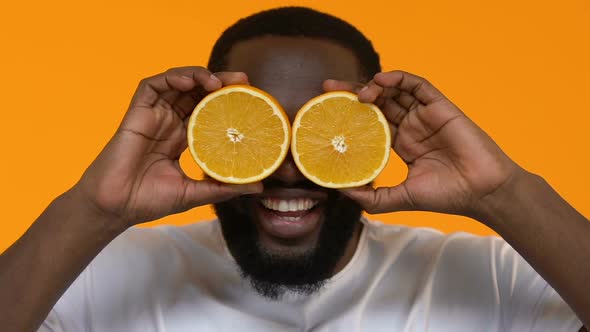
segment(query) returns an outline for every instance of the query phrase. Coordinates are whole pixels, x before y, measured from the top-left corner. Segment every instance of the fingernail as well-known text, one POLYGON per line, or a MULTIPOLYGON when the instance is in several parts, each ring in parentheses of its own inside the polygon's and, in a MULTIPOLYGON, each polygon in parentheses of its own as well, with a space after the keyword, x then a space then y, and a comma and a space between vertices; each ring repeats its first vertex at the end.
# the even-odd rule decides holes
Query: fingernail
POLYGON ((217 82, 221 82, 220 79, 213 74, 211 74, 210 77, 211 79, 217 81, 217 82))
POLYGON ((358 92, 361 93, 369 88, 368 86, 365 86, 358 92))
POLYGON ((180 76, 184 79, 189 80, 191 80, 192 82, 193 78, 192 77, 184 75, 180 76))

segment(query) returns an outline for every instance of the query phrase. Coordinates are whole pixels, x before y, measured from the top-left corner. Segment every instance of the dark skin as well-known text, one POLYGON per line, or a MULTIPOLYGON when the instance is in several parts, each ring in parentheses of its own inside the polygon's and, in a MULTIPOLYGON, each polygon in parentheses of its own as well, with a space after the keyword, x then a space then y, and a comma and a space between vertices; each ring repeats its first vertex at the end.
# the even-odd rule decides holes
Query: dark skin
MULTIPOLYGON (((525 171, 504 154, 496 144, 460 110, 424 79, 399 71, 378 74, 371 80, 360 75, 359 67, 349 51, 330 43, 292 38, 269 37, 241 43, 230 53, 229 70, 246 71, 248 75, 238 72, 216 73, 214 77, 203 67, 176 68, 142 81, 117 132, 75 186, 52 202, 26 233, 0 257, 0 286, 4 295, 0 298, 0 324, 4 331, 32 331, 38 328, 58 299, 78 275, 109 242, 129 227, 198 206, 225 200, 245 194, 259 194, 263 192, 262 184, 228 185, 208 180, 197 181, 187 177, 179 167, 178 159, 186 147, 185 121, 200 97, 225 85, 251 83, 268 91, 281 102, 291 117, 302 103, 325 90, 349 90, 358 92, 361 100, 378 104, 390 122, 394 133, 393 149, 409 166, 408 179, 401 185, 376 189, 365 187, 342 192, 357 201, 371 214, 404 210, 424 210, 465 215, 476 219, 497 231, 555 288, 587 326, 590 322, 590 294, 586 282, 590 277, 590 241, 590 223, 566 202, 541 178, 525 171)), ((271 236, 265 237, 264 244, 277 250, 290 245, 302 249, 313 245, 316 235, 313 231, 298 241, 286 242, 271 236)), ((302 177, 288 158, 273 176, 284 181, 294 181, 302 177)), ((350 242, 339 269, 349 261, 358 241, 358 231, 350 242)))
MULTIPOLYGON (((322 82, 330 78, 355 82, 363 80, 357 59, 352 52, 336 44, 321 41, 299 38, 264 37, 236 44, 229 55, 226 70, 246 73, 251 84, 268 92, 277 99, 292 122, 299 108, 310 99, 324 92, 322 82), (314 56, 309 56, 309 50, 313 50, 314 56)), ((275 236, 265 230, 261 223, 262 216, 255 217, 261 244, 265 246, 267 251, 287 251, 297 253, 314 249, 324 220, 323 206, 320 202, 319 221, 312 231, 302 236, 288 239, 275 236)), ((298 197, 325 198, 324 190, 317 186, 304 190, 294 190, 287 187, 307 180, 296 166, 290 153, 280 167, 269 179, 279 181, 285 186, 270 192, 264 190, 262 194, 274 197, 292 194, 298 197)), ((338 271, 345 266, 355 252, 361 228, 360 222, 354 235, 336 269, 338 271)), ((245 208, 256 211, 256 202, 251 200, 245 208)))

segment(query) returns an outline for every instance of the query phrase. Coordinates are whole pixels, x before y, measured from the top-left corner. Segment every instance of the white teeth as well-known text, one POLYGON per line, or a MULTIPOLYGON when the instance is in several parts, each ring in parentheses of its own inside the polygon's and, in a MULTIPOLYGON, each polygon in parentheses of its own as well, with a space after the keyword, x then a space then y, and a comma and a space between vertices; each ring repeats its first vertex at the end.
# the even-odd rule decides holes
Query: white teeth
POLYGON ((279 201, 278 210, 284 212, 289 211, 289 202, 284 200, 279 201))
POLYGON ((301 209, 298 209, 298 201, 296 200, 290 200, 288 203, 288 211, 297 211, 301 209))
POLYGON ((268 209, 282 212, 297 211, 305 211, 310 209, 317 205, 318 201, 307 198, 301 198, 285 200, 281 199, 267 198, 262 198, 261 203, 268 209))

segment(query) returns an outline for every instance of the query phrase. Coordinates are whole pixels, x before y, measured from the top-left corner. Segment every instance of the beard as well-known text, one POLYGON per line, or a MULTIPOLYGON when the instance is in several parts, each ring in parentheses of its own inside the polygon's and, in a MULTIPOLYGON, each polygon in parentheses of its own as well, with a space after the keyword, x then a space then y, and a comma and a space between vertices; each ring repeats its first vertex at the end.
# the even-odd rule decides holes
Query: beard
MULTIPOLYGON (((323 220, 316 243, 312 248, 302 252, 296 252, 269 250, 260 242, 255 220, 256 216, 253 211, 248 211, 246 207, 252 204, 261 204, 255 196, 244 196, 220 203, 214 204, 215 211, 220 221, 222 232, 229 250, 237 263, 241 276, 250 282, 251 286, 261 295, 272 300, 280 300, 286 292, 309 295, 317 292, 333 274, 338 263, 343 256, 354 234, 355 228, 360 221, 362 209, 359 204, 335 190, 330 190, 323 212, 323 220)), ((317 187, 310 183, 302 183, 291 187, 317 187)), ((265 183, 265 188, 280 185, 275 182, 265 183)))

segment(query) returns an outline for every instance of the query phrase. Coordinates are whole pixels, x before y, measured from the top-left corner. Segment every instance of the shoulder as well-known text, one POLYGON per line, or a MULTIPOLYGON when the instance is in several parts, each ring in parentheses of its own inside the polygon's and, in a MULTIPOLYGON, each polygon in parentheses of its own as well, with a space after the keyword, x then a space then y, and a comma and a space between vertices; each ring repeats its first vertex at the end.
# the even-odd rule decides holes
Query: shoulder
POLYGON ((415 268, 421 266, 424 272, 435 273, 442 278, 446 276, 451 279, 460 274, 466 278, 483 279, 493 279, 499 276, 509 277, 512 270, 525 270, 530 273, 531 268, 513 248, 502 238, 495 236, 482 236, 461 232, 446 234, 436 229, 420 227, 411 227, 399 225, 390 225, 375 221, 365 221, 367 244, 372 256, 379 255, 393 264, 411 265, 415 268))
POLYGON ((138 278, 135 274, 140 272, 150 275, 161 275, 167 271, 176 271, 178 265, 188 263, 181 261, 187 257, 203 254, 223 255, 223 245, 219 242, 218 225, 216 221, 200 222, 183 226, 166 225, 153 227, 132 227, 123 233, 109 244, 94 260, 89 267, 92 273, 103 273, 125 278, 127 274, 132 273, 134 278, 138 278))
POLYGON ((182 271, 197 265, 207 264, 208 257, 223 255, 222 246, 214 235, 217 222, 201 222, 190 225, 182 226, 133 227, 124 232, 103 249, 87 267, 67 291, 64 297, 79 300, 85 298, 92 299, 92 303, 110 303, 115 296, 137 299, 142 299, 158 290, 164 290, 162 286, 178 278, 182 271))
POLYGON ((168 225, 163 225, 152 227, 132 227, 125 231, 108 245, 99 256, 116 254, 123 252, 127 254, 157 253, 163 250, 178 248, 184 248, 187 243, 192 243, 213 249, 212 245, 218 242, 218 222, 214 220, 212 221, 204 221, 182 226, 168 225))
POLYGON ((540 303, 542 298, 550 297, 561 304, 561 299, 555 296, 555 292, 539 274, 529 265, 527 261, 502 238, 495 236, 482 236, 461 232, 446 234, 430 228, 415 228, 395 225, 387 225, 377 222, 369 222, 367 227, 368 247, 372 257, 380 260, 379 264, 390 270, 400 270, 411 271, 421 277, 422 287, 429 285, 431 291, 442 294, 441 298, 458 302, 477 294, 481 302, 483 298, 488 298, 491 305, 498 300, 506 306, 514 309, 515 303, 523 302, 523 299, 531 299, 540 303))
POLYGON ((54 307, 50 317, 59 317, 60 324, 75 330, 92 320, 101 324, 117 324, 119 320, 123 323, 129 314, 142 315, 155 310, 154 303, 159 303, 160 299, 171 297, 170 293, 179 285, 193 285, 199 281, 185 280, 196 274, 190 271, 205 266, 213 266, 212 262, 226 262, 216 229, 218 223, 214 222, 201 222, 185 226, 134 227, 127 230, 105 247, 67 290, 54 307))
POLYGON ((377 295, 395 303, 403 293, 413 300, 408 316, 427 317, 432 322, 454 324, 461 322, 473 327, 485 320, 503 330, 518 331, 540 330, 547 331, 559 331, 580 326, 579 321, 564 301, 538 273, 527 263, 525 259, 504 240, 496 236, 480 236, 462 232, 446 234, 434 229, 389 225, 373 221, 365 221, 365 246, 376 277, 379 285, 384 284, 377 295), (469 308, 471 316, 465 316, 465 308, 469 308))
POLYGON ((479 236, 474 234, 463 232, 456 232, 447 234, 433 228, 421 227, 411 227, 400 225, 393 225, 371 220, 364 221, 369 242, 379 243, 387 247, 395 247, 396 249, 412 251, 419 251, 425 254, 431 254, 435 252, 441 252, 452 255, 464 255, 474 251, 480 254, 489 254, 492 252, 499 252, 513 249, 501 238, 496 236, 479 236), (467 253, 464 249, 470 249, 467 253))

